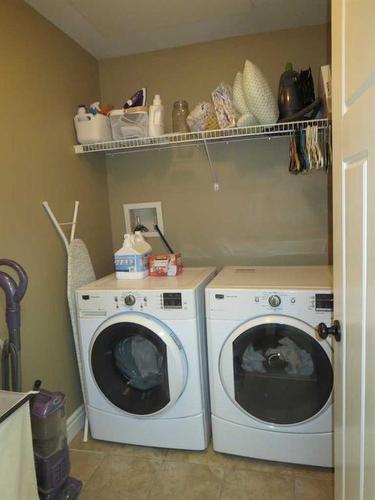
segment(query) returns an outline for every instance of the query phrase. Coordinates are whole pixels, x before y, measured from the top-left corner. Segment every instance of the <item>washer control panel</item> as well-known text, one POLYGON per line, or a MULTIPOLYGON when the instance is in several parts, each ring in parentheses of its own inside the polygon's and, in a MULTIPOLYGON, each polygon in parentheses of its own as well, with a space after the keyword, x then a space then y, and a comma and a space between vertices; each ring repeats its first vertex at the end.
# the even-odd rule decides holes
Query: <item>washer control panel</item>
POLYGON ((272 295, 268 298, 268 302, 271 307, 275 308, 280 306, 281 304, 281 299, 279 295, 272 295))
POLYGON ((124 301, 125 305, 129 306, 133 306, 136 302, 136 297, 135 299, 134 295, 129 294, 124 297, 124 301))
POLYGON ((164 309, 182 309, 182 294, 177 292, 167 292, 162 294, 163 298, 163 305, 164 309))
POLYGON ((95 317, 104 316, 104 317, 123 312, 139 312, 163 318, 187 319, 196 317, 197 306, 194 291, 190 290, 185 290, 181 291, 175 290, 148 290, 146 291, 134 289, 132 290, 83 292, 77 291, 77 303, 80 317, 95 317))

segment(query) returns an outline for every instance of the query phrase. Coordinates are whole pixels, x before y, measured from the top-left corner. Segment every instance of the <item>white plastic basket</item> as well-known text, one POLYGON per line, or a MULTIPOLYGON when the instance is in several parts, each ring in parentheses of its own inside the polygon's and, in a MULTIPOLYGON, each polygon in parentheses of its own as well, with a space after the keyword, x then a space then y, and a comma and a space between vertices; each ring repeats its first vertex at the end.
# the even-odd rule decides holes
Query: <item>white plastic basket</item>
POLYGON ((118 109, 110 111, 110 120, 112 131, 113 140, 118 140, 125 139, 146 137, 148 134, 148 113, 146 108, 142 107, 137 107, 135 108, 131 108, 127 110, 118 109))
POLYGON ((78 141, 81 144, 86 144, 110 141, 112 140, 110 121, 108 117, 102 114, 98 114, 94 115, 90 113, 86 113, 81 117, 87 120, 79 120, 80 116, 76 115, 74 118, 74 122, 78 141))

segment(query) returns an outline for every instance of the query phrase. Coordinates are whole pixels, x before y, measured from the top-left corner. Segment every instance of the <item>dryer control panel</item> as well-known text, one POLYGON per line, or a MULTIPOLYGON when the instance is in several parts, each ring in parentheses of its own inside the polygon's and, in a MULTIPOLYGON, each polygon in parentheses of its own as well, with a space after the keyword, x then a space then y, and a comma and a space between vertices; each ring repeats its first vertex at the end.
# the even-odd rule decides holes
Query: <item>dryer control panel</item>
POLYGON ((207 289, 207 313, 209 318, 216 319, 246 319, 263 315, 278 314, 299 318, 309 322, 329 321, 332 315, 333 307, 333 294, 323 290, 298 290, 294 291, 290 290, 286 291, 280 290, 230 290, 232 289, 219 290, 207 289))

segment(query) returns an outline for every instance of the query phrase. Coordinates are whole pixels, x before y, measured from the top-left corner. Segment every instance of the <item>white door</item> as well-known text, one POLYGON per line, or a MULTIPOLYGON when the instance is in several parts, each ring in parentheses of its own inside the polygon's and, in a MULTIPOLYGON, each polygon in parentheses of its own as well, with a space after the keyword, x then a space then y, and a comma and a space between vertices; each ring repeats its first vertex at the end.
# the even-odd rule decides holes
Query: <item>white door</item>
POLYGON ((342 342, 335 344, 335 457, 336 473, 335 500, 375 500, 375 309, 372 301, 375 283, 375 84, 375 0, 332 0, 333 109, 334 159, 333 177, 334 195, 334 268, 335 290, 335 318, 340 321, 342 329, 342 342), (374 191, 371 196, 371 185, 374 191))

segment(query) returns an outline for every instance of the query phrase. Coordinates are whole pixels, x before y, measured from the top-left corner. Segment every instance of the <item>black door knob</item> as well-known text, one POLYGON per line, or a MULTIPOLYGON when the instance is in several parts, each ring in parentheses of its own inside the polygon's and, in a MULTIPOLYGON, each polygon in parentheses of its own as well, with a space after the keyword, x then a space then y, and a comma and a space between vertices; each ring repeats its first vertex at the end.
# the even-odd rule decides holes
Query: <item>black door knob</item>
POLYGON ((330 335, 334 336, 337 342, 341 342, 341 326, 339 321, 337 320, 336 319, 331 327, 326 327, 328 326, 324 323, 320 323, 317 328, 318 333, 320 337, 320 338, 325 339, 330 335))

